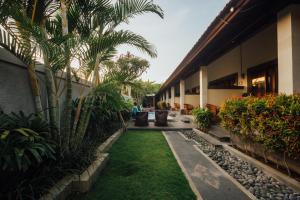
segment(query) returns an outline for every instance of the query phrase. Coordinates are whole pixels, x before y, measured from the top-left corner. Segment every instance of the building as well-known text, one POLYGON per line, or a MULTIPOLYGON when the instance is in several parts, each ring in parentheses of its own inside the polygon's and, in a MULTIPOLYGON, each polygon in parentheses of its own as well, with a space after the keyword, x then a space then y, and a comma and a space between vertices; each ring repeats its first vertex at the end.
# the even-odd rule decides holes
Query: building
POLYGON ((165 101, 174 107, 176 103, 180 105, 180 109, 184 109, 184 104, 190 104, 195 107, 199 106, 204 108, 208 104, 215 106, 219 106, 227 99, 231 97, 239 97, 243 95, 249 94, 257 96, 282 93, 291 94, 300 92, 300 0, 231 0, 213 21, 198 41, 174 71, 163 84, 157 95, 158 98, 165 101))

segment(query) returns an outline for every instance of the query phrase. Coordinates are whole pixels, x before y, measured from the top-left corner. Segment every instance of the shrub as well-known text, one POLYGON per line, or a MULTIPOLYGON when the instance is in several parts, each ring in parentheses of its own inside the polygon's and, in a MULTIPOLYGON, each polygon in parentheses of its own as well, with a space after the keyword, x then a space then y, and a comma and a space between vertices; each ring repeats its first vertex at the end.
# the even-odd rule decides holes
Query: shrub
POLYGON ((195 118, 195 120, 199 129, 206 132, 210 126, 211 124, 213 115, 212 114, 209 110, 205 108, 206 109, 200 108, 196 108, 192 110, 192 113, 195 118))
POLYGON ((93 101, 91 105, 92 109, 91 110, 91 114, 87 128, 87 132, 88 136, 93 137, 93 135, 97 137, 101 137, 104 139, 108 136, 107 133, 112 133, 121 126, 120 114, 124 120, 130 120, 131 109, 133 106, 133 101, 130 99, 126 99, 122 96, 120 92, 119 85, 113 82, 104 82, 95 88, 93 94, 93 101))
POLYGON ((51 141, 47 137, 49 134, 49 128, 47 123, 38 117, 31 115, 26 116, 22 111, 18 114, 13 113, 10 115, 0 114, 0 169, 3 171, 21 171, 25 172, 31 167, 41 164, 44 160, 49 159, 55 159, 55 147, 51 141))
POLYGON ((162 101, 159 101, 157 104, 158 109, 162 110, 166 110, 167 109, 167 105, 166 102, 162 101))
POLYGON ((252 97, 248 97, 240 99, 231 99, 225 102, 220 111, 220 116, 224 127, 234 134, 238 134, 244 138, 256 142, 261 143, 266 149, 277 152, 281 152, 289 155, 290 157, 295 159, 300 157, 300 95, 281 95, 277 96, 267 96, 260 98, 252 97))

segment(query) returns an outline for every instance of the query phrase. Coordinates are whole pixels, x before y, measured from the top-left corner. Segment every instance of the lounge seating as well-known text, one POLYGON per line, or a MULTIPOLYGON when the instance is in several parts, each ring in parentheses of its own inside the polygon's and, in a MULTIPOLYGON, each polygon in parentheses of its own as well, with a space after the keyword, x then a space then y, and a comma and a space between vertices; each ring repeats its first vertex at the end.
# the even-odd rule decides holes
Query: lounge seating
POLYGON ((221 120, 220 119, 218 116, 219 111, 219 107, 215 105, 210 104, 206 104, 207 109, 213 114, 213 122, 217 123, 221 120))
POLYGON ((180 108, 180 104, 178 103, 174 103, 175 109, 175 110, 179 110, 180 108))
POLYGON ((184 108, 188 110, 189 112, 189 110, 193 110, 194 109, 193 105, 189 104, 184 104, 184 108))
POLYGON ((190 104, 184 104, 184 108, 185 109, 181 110, 181 114, 187 115, 191 115, 192 113, 193 108, 194 110, 194 106, 190 104))
POLYGON ((164 110, 166 111, 156 111, 155 114, 155 126, 168 126, 167 117, 168 119, 168 111, 164 110))
POLYGON ((148 120, 148 112, 138 112, 136 116, 135 122, 135 126, 147 126, 149 125, 148 120))

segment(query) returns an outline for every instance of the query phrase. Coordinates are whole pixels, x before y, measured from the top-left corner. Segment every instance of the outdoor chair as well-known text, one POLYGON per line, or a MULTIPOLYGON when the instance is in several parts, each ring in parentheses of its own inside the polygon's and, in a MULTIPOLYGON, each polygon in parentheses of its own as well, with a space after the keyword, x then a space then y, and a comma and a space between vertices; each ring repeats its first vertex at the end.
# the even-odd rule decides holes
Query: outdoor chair
POLYGON ((167 117, 168 119, 168 111, 166 110, 164 111, 155 111, 155 126, 168 126, 167 117))
POLYGON ((215 124, 216 123, 220 122, 220 119, 218 115, 219 111, 220 108, 218 106, 210 104, 206 104, 206 108, 213 114, 212 120, 215 124))
POLYGON ((149 125, 148 120, 148 112, 138 112, 136 116, 135 122, 135 126, 147 126, 149 125))
POLYGON ((184 104, 184 108, 186 116, 187 115, 191 115, 192 113, 193 108, 194 110, 194 106, 190 104, 184 104))
POLYGON ((180 110, 180 104, 178 103, 174 103, 175 109, 176 110, 180 110))

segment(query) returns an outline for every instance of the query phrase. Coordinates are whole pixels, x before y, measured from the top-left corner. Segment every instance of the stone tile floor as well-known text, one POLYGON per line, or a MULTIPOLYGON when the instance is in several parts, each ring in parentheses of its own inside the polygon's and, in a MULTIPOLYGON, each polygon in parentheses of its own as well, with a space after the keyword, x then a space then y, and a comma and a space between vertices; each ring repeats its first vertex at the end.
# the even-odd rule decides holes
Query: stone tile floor
POLYGON ((134 121, 130 121, 128 124, 127 129, 130 130, 171 130, 190 130, 194 128, 196 128, 196 126, 193 122, 193 117, 189 115, 180 115, 180 113, 179 112, 171 111, 169 115, 173 118, 172 120, 168 120, 168 126, 166 127, 158 127, 154 125, 154 122, 150 121, 149 124, 149 126, 145 127, 137 127, 134 125, 134 121), (189 119, 190 121, 190 123, 186 123, 182 121, 184 119, 189 119), (176 115, 173 115, 174 114, 176 115))

